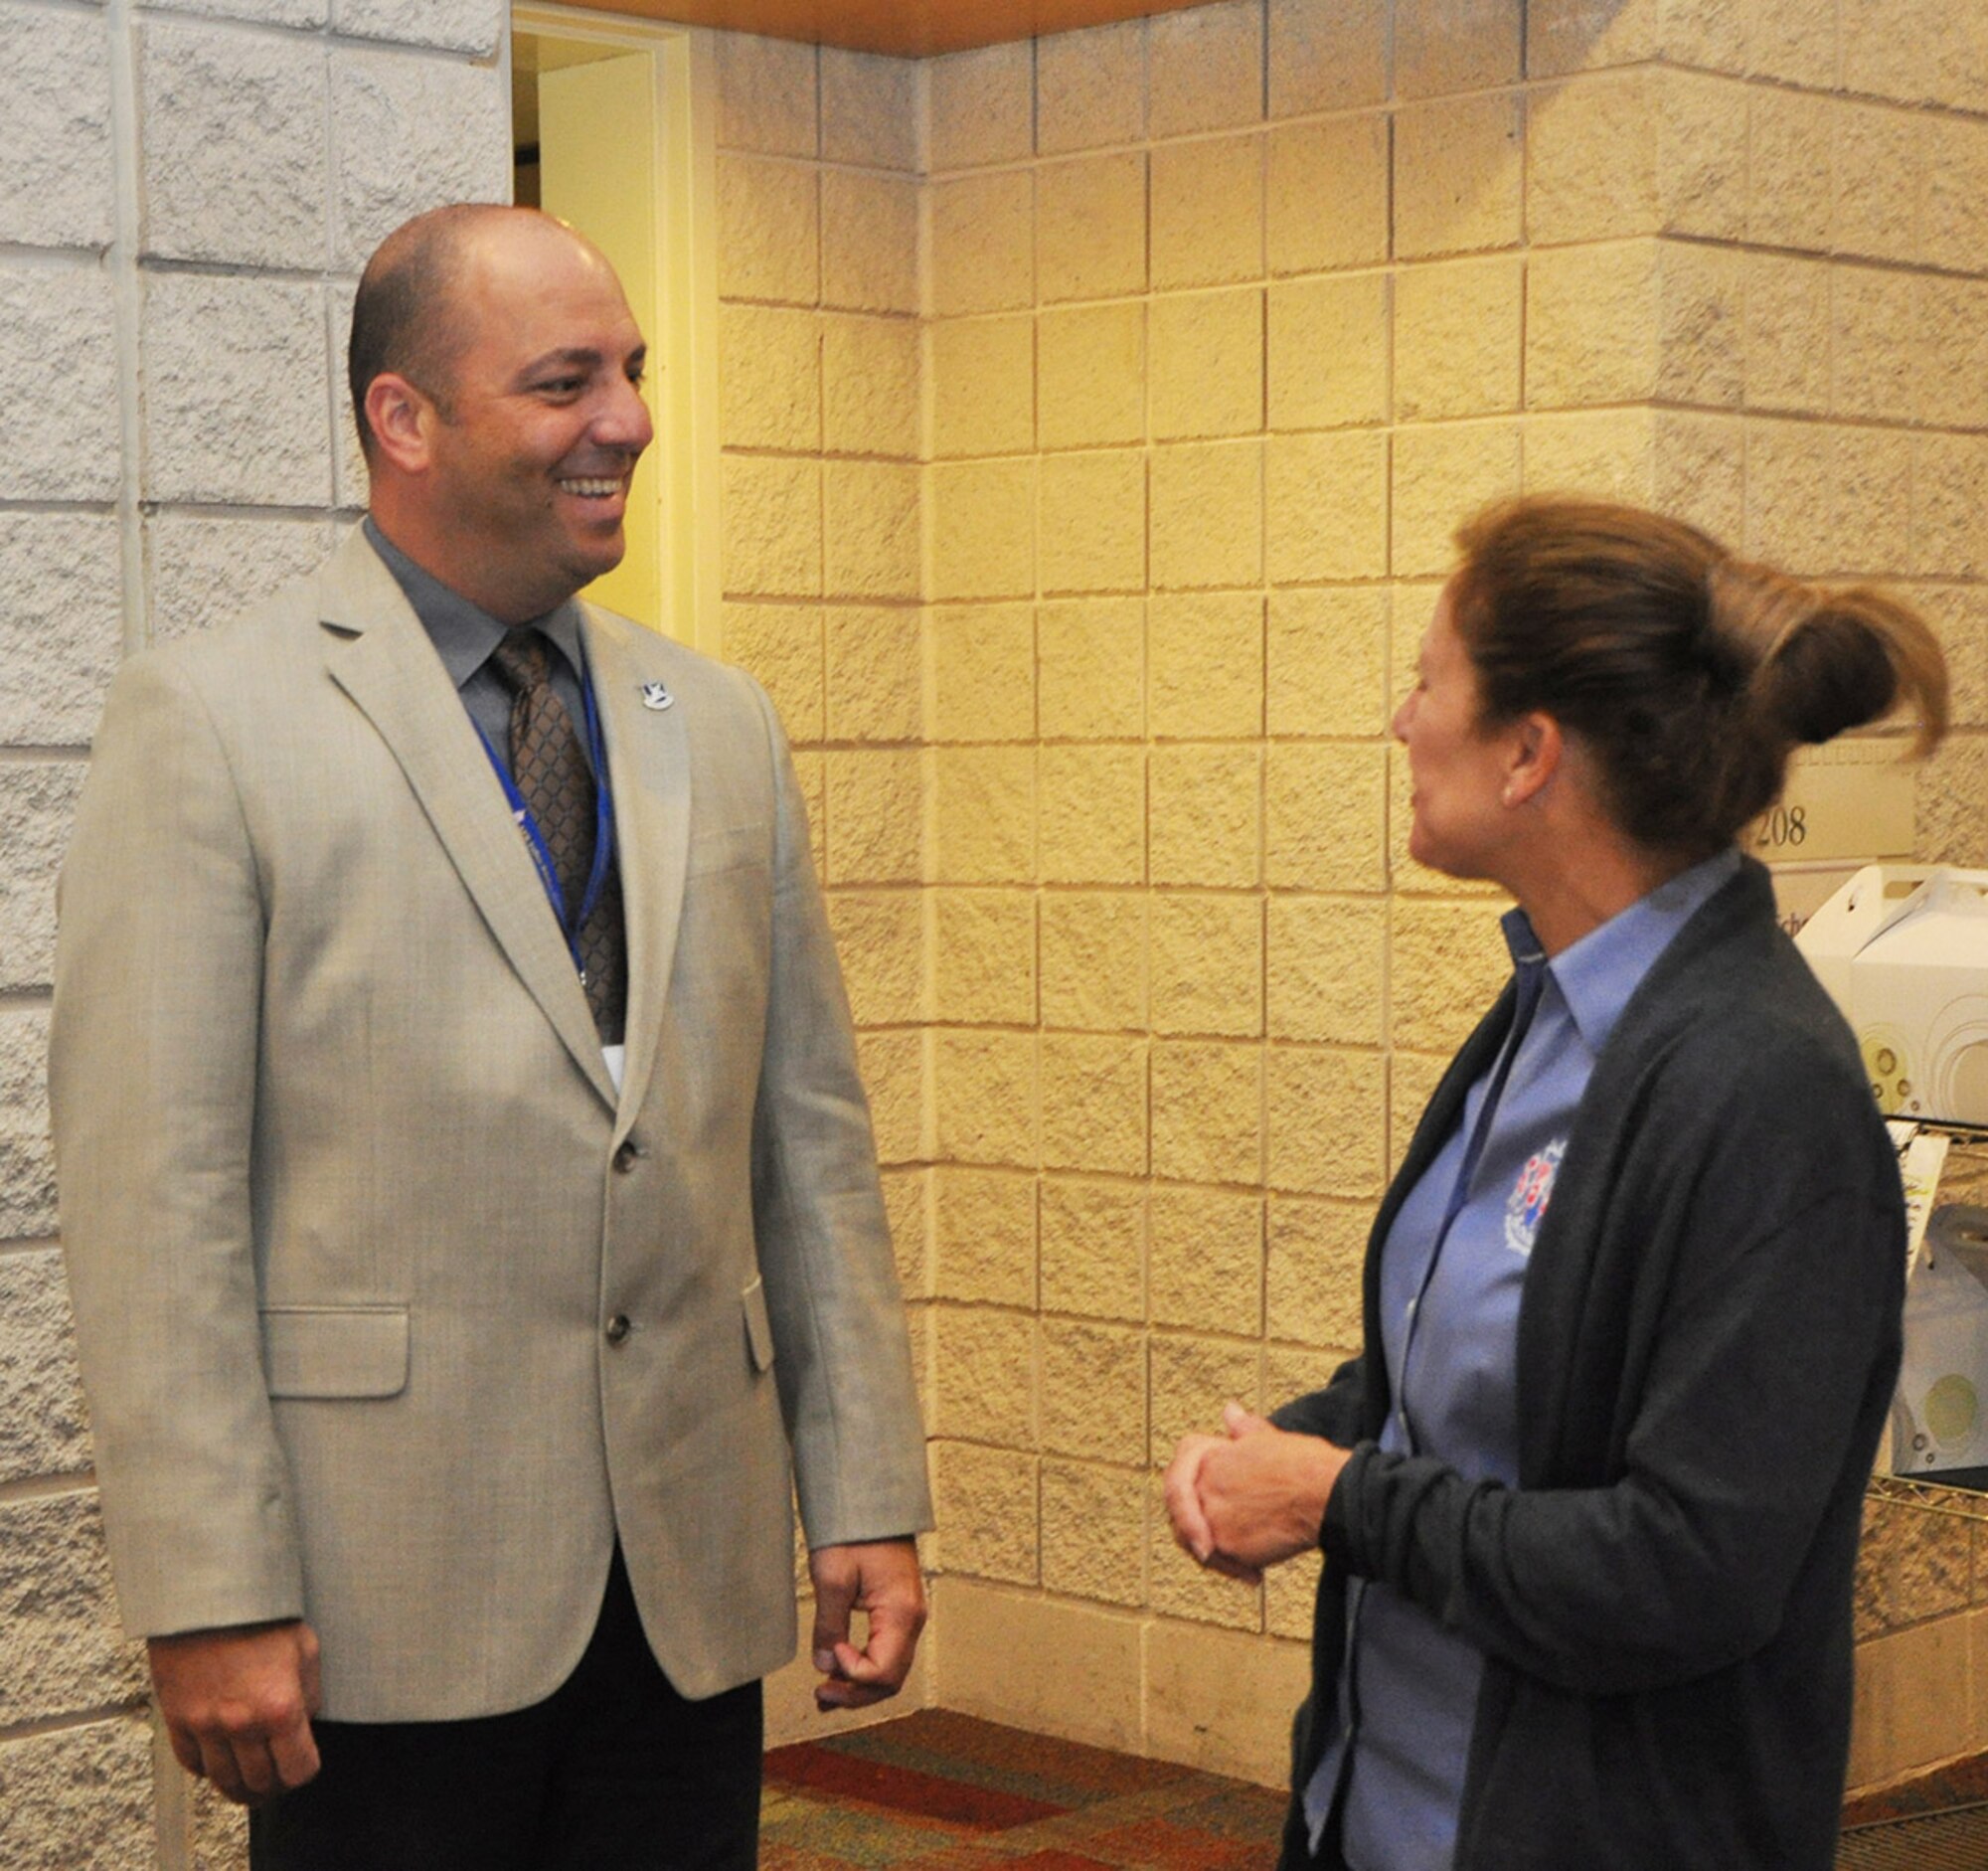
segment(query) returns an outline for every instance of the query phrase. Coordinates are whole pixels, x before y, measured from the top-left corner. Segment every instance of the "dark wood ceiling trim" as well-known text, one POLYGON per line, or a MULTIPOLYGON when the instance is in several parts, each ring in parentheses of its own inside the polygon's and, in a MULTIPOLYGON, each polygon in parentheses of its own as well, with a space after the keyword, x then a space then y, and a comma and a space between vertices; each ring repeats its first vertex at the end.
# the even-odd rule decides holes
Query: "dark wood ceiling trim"
POLYGON ((595 11, 833 45, 852 50, 919 58, 1183 9, 1205 0, 589 0, 595 11))

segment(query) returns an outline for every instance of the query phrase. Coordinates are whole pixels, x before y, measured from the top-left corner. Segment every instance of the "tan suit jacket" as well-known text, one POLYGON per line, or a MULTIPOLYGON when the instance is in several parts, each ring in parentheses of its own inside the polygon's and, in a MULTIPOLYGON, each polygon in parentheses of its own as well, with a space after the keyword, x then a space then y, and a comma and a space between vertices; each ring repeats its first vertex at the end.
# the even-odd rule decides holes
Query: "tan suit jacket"
POLYGON ((616 1098, 567 946, 464 708, 396 581, 357 532, 321 571, 219 634, 134 657, 113 685, 63 879, 52 1070, 63 1222, 113 1568, 128 1628, 143 1635, 306 1615, 323 1636, 325 1714, 358 1721, 458 1718, 531 1704, 566 1678, 588 1637, 617 1531, 655 1654, 682 1691, 700 1697, 765 1673, 793 1653, 790 1449, 809 1544, 895 1536, 931 1524, 910 1360, 850 1024, 788 755, 770 704, 750 679, 594 607, 581 624, 612 774, 629 942, 626 1087, 616 1098))

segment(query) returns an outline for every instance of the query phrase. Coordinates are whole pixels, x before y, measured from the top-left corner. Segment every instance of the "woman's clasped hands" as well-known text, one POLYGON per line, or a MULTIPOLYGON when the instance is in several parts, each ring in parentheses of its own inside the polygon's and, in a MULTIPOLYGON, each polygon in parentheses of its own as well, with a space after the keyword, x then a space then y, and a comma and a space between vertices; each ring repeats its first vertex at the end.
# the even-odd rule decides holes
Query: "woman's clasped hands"
POLYGON ((1164 1478, 1164 1495, 1176 1543, 1203 1567, 1248 1584, 1260 1583, 1264 1570, 1317 1545, 1328 1499, 1349 1452, 1318 1437, 1285 1431, 1232 1401, 1224 1407, 1224 1435, 1192 1434, 1181 1440, 1164 1478))

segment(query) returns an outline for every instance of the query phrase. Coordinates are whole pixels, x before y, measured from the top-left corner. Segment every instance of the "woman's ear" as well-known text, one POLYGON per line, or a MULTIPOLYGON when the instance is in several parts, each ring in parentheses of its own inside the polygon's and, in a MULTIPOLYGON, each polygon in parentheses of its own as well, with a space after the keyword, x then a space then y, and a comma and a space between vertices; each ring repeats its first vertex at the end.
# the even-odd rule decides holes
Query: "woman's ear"
POLYGON ((1534 711, 1515 722, 1502 800, 1508 806, 1522 805, 1542 795, 1559 772, 1566 751, 1565 737, 1557 719, 1542 711, 1534 711))

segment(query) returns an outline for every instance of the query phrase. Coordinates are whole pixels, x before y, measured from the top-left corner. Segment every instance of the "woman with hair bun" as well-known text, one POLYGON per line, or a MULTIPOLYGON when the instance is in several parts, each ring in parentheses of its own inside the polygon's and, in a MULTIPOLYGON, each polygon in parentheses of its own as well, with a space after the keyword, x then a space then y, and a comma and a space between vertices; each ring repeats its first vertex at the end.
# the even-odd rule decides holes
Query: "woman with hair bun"
POLYGON ((1852 1583, 1863 1493, 1898 1372, 1905 1232, 1898 1169, 1850 1033, 1778 926, 1767 875, 1735 841, 1781 792, 1790 752, 1908 707, 1924 752, 1945 729, 1946 671, 1931 632, 1908 608, 1872 590, 1829 592, 1738 560, 1692 526, 1616 505, 1536 497, 1495 506, 1470 521, 1421 645, 1418 680, 1393 723, 1412 775, 1410 854, 1443 873, 1502 885, 1515 976, 1438 1084, 1373 1227, 1364 1280, 1365 1352, 1266 1422, 1230 1405, 1223 1435, 1186 1438, 1166 1476, 1175 1537, 1200 1563, 1244 1579, 1315 1544, 1323 1548, 1310 1698, 1298 1714, 1284 1871, 1829 1871, 1851 1724, 1852 1583))

